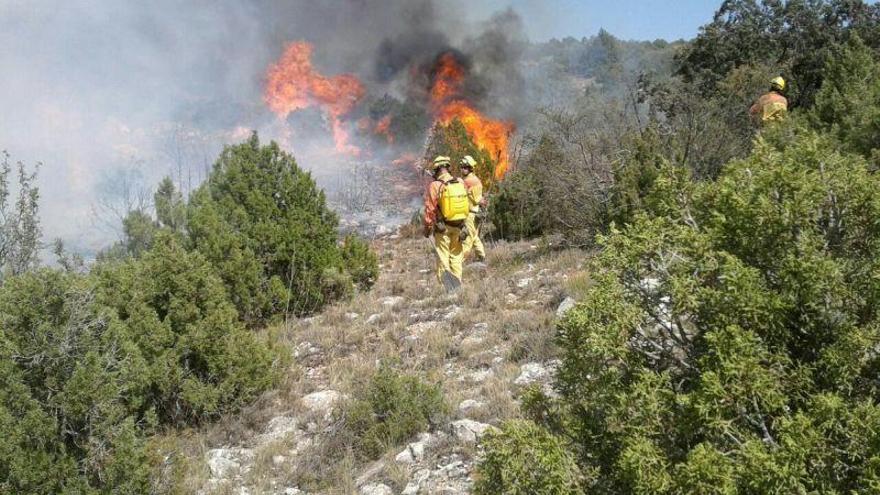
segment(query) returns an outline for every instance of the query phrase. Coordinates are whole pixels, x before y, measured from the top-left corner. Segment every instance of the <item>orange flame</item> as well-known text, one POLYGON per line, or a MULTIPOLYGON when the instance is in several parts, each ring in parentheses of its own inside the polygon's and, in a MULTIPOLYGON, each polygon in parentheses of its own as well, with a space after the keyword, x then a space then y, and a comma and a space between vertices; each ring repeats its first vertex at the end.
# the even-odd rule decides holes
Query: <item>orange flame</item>
POLYGON ((342 119, 350 112, 364 95, 365 91, 363 84, 354 75, 346 74, 329 77, 320 74, 313 68, 311 58, 314 46, 306 42, 293 42, 288 45, 280 59, 268 69, 264 100, 271 110, 284 120, 290 113, 315 105, 323 109, 329 118, 337 151, 358 156, 360 149, 348 143, 348 131, 342 119))
POLYGON ((388 144, 394 144, 394 136, 390 129, 391 121, 391 115, 386 115, 375 124, 374 131, 375 134, 385 136, 386 140, 388 144))
POLYGON ((487 151, 496 161, 494 178, 501 180, 510 167, 508 146, 509 136, 516 128, 512 122, 491 119, 480 112, 463 95, 463 85, 466 75, 465 69, 458 61, 452 53, 445 53, 439 58, 435 67, 432 85, 430 90, 432 107, 436 120, 446 125, 456 119, 461 122, 477 146, 487 151))

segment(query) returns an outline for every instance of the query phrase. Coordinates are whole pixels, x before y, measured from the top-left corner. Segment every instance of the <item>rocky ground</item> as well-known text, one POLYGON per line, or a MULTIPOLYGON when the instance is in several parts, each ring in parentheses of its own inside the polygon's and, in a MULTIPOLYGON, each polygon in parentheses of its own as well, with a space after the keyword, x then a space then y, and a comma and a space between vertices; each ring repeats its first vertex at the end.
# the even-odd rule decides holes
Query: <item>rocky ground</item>
POLYGON ((554 249, 549 243, 495 243, 490 250, 488 266, 468 265, 464 289, 453 295, 443 293, 433 277, 433 257, 427 240, 392 234, 374 242, 380 255, 381 277, 373 290, 330 308, 318 316, 295 321, 267 331, 267 337, 290 350, 292 364, 281 386, 245 411, 202 430, 165 437, 158 443, 167 467, 156 483, 189 493, 252 494, 469 494, 483 435, 507 419, 519 416, 518 396, 528 386, 542 386, 549 392, 558 353, 553 343, 554 319, 573 305, 572 295, 577 295, 588 283, 584 268, 586 255, 582 251, 554 249), (338 417, 333 411, 357 390, 382 362, 390 361, 403 372, 417 375, 431 383, 439 383, 452 412, 447 423, 432 431, 425 431, 404 445, 392 445, 381 459, 366 464, 355 461, 350 449, 336 440, 338 417))

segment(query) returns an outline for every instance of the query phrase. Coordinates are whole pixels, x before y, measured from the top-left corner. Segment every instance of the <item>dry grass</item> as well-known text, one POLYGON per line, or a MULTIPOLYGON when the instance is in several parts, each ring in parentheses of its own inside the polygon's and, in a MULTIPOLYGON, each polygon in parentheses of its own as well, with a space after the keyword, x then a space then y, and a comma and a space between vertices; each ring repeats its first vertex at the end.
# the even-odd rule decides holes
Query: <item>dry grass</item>
MULTIPOLYGON (((208 450, 225 446, 254 447, 254 463, 242 482, 254 493, 281 493, 284 486, 298 486, 312 493, 345 494, 357 492, 357 480, 367 467, 355 461, 350 445, 334 440, 332 425, 301 433, 315 440, 313 445, 291 457, 295 439, 280 439, 261 445, 257 440, 273 417, 290 416, 310 423, 299 399, 312 391, 333 389, 353 397, 384 361, 407 373, 417 374, 427 381, 440 384, 454 414, 459 416, 457 405, 466 398, 480 401, 484 406, 467 411, 467 417, 492 424, 520 415, 514 383, 522 363, 547 361, 559 355, 553 343, 555 307, 566 294, 581 295, 590 282, 584 270, 585 254, 579 251, 557 251, 539 243, 496 243, 489 248, 489 270, 485 273, 466 270, 464 287, 458 294, 445 295, 434 279, 433 252, 423 238, 404 238, 377 241, 382 274, 373 290, 332 306, 314 318, 287 322, 265 332, 266 338, 289 349, 293 361, 279 386, 248 408, 197 431, 176 432, 156 439, 156 450, 169 456, 162 491, 170 493, 224 493, 229 487, 207 485, 210 474, 203 461, 208 450), (278 456, 286 456, 288 462, 278 462, 278 456)), ((377 476, 400 492, 410 475, 409 467, 396 464, 392 458, 402 448, 393 446, 378 464, 377 476)), ((467 456, 474 453, 453 442, 435 449, 431 455, 439 456, 455 451, 467 456)))

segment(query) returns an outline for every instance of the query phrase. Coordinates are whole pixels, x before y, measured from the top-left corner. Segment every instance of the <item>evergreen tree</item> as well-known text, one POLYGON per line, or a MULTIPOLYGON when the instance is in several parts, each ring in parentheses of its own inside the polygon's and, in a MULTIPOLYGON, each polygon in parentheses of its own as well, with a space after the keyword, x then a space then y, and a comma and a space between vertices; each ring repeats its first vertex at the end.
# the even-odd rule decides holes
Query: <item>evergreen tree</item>
POLYGON ((337 244, 337 217, 327 206, 324 194, 316 185, 310 174, 300 169, 293 157, 282 151, 275 142, 262 147, 256 133, 244 143, 224 149, 207 181, 193 193, 188 211, 188 230, 193 246, 213 264, 224 281, 242 318, 250 324, 262 323, 274 315, 289 311, 298 314, 306 314, 318 310, 336 295, 334 272, 341 270, 342 260, 337 244))

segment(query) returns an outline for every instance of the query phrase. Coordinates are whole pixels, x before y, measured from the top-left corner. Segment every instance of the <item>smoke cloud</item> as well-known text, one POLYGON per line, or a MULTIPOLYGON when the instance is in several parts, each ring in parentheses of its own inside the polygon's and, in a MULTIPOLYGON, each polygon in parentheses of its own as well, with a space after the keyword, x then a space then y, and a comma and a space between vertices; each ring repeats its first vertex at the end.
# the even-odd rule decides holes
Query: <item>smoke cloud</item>
POLYGON ((0 4, 0 65, 5 70, 0 79, 0 147, 26 163, 43 162, 40 178, 42 217, 46 238, 60 237, 76 248, 90 253, 112 241, 117 232, 106 228, 108 212, 153 186, 162 176, 169 175, 187 191, 202 181, 222 145, 244 140, 253 128, 266 140, 274 138, 293 151, 302 166, 314 170, 319 179, 343 169, 344 161, 332 154, 326 119, 314 108, 282 122, 267 108, 262 96, 268 67, 278 59, 288 42, 303 40, 314 44, 314 67, 329 75, 352 73, 364 82, 371 97, 388 96, 402 101, 422 98, 427 88, 424 71, 443 50, 458 49, 470 60, 475 77, 473 92, 479 104, 492 105, 507 116, 516 117, 516 96, 524 86, 516 64, 527 42, 520 18, 512 11, 503 11, 485 22, 467 18, 468 9, 457 0, 274 0, 262 1, 218 0, 126 2, 111 0, 6 0, 0 4))

